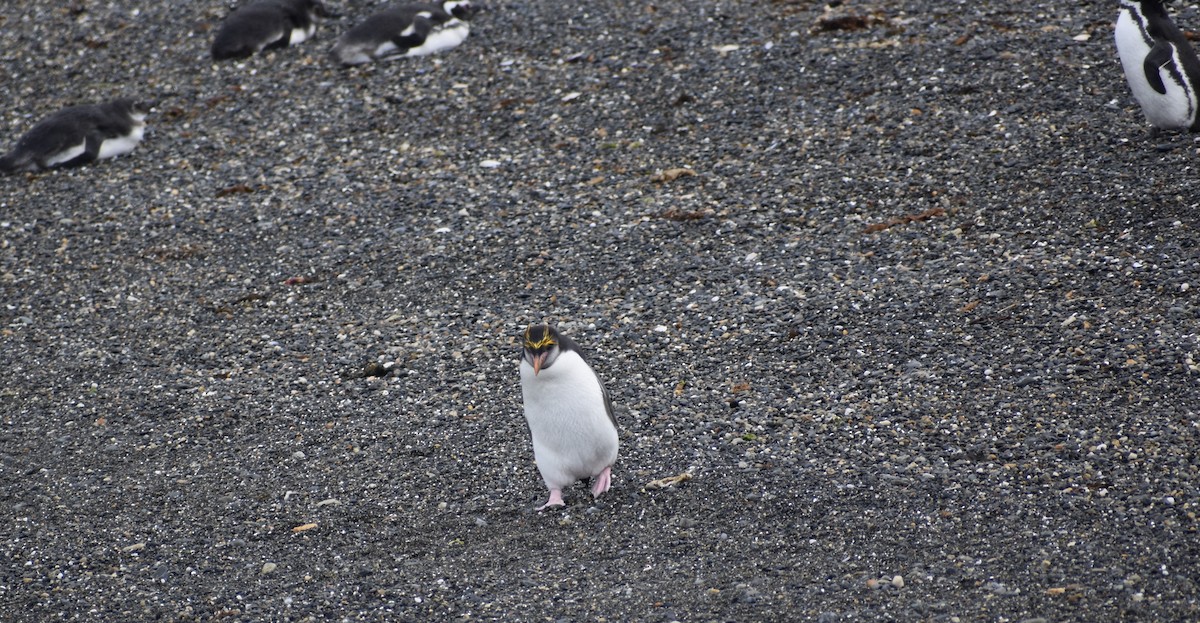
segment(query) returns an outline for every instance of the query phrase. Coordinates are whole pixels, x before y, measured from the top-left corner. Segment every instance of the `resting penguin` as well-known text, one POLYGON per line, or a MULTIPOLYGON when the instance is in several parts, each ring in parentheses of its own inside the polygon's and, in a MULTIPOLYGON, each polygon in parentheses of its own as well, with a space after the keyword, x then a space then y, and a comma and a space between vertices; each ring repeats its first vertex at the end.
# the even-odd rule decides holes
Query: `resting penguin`
POLYGON ((393 6, 370 16, 363 22, 343 34, 333 49, 332 55, 335 60, 345 65, 363 64, 376 59, 421 56, 452 49, 462 43, 469 33, 468 20, 475 14, 469 0, 448 0, 439 4, 410 4, 393 6))
POLYGON ((263 50, 284 47, 297 44, 309 38, 315 33, 317 17, 335 17, 317 0, 256 0, 235 10, 226 17, 213 42, 211 53, 214 60, 243 59, 263 50))
POLYGON ((1198 102, 1197 90, 1200 85, 1200 61, 1190 43, 1169 17, 1162 0, 1121 0, 1114 38, 1128 84, 1153 129, 1152 133, 1162 130, 1182 129, 1192 131, 1200 130, 1200 119, 1197 114, 1198 102))
POLYGON ((75 166, 128 153, 142 140, 145 126, 144 121, 152 105, 130 99, 118 99, 104 104, 72 106, 58 111, 41 120, 19 139, 14 149, 0 159, 0 170, 7 173, 44 170, 54 167, 75 166))

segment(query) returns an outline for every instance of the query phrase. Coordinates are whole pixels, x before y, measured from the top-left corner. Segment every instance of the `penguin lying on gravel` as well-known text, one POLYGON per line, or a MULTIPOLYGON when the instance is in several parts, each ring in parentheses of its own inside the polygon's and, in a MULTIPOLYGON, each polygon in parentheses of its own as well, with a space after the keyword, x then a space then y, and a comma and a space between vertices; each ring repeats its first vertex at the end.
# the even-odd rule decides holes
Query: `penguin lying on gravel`
POLYGON ((474 15, 474 9, 468 0, 447 0, 439 4, 410 4, 393 6, 372 15, 363 22, 343 34, 332 51, 333 59, 345 65, 363 64, 373 60, 427 55, 451 49, 461 44, 469 34, 468 20, 474 15))
POLYGON ((265 49, 279 48, 297 44, 311 37, 316 30, 316 17, 336 17, 317 0, 256 0, 235 10, 226 17, 214 40, 211 50, 213 59, 222 60, 246 58, 265 49))
POLYGON ((1200 120, 1196 113, 1199 105, 1197 90, 1200 86, 1200 61, 1190 43, 1169 17, 1162 0, 1121 0, 1114 38, 1128 84, 1155 133, 1159 130, 1186 129, 1192 131, 1200 130, 1200 120))
POLYGON ((21 137, 12 151, 0 159, 0 170, 7 173, 45 170, 53 167, 74 166, 131 152, 142 139, 145 127, 144 120, 152 105, 130 99, 118 99, 104 104, 74 106, 60 110, 39 121, 33 128, 21 137))
POLYGON ((609 489, 611 482, 611 468, 618 456, 618 430, 607 391, 584 357, 578 345, 549 325, 542 324, 529 326, 523 334, 523 355, 519 366, 525 415, 531 433, 536 463, 550 494, 549 500, 537 510, 564 505, 562 490, 580 479, 594 478, 591 494, 596 498, 609 489))

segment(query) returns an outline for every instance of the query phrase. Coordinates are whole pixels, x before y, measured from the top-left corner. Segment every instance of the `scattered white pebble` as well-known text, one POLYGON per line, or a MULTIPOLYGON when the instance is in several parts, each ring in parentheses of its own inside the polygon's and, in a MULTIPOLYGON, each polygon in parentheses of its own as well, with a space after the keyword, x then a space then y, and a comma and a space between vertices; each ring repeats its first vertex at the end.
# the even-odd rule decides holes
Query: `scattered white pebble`
POLYGON ((267 562, 263 564, 261 571, 262 574, 267 574, 272 572, 277 569, 277 564, 272 562, 267 562))
POLYGON ((583 94, 580 92, 570 92, 563 96, 561 99, 562 102, 569 102, 578 98, 583 94))
POLYGON ((891 580, 891 585, 896 588, 899 589, 904 587, 905 583, 903 576, 899 575, 895 575, 891 580))
POLYGON ((479 167, 491 169, 500 167, 502 163, 500 161, 492 159, 486 159, 479 162, 479 167))

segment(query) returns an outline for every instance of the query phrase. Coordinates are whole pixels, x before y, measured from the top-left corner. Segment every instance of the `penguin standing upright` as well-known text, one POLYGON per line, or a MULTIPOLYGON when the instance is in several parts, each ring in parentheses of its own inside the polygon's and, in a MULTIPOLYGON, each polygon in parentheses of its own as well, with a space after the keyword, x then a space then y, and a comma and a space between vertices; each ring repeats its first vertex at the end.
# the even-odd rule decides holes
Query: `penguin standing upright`
POLYGON ((153 104, 123 98, 101 104, 73 106, 58 111, 41 120, 20 138, 12 151, 0 158, 0 171, 8 173, 27 171, 33 172, 54 167, 76 166, 97 160, 115 157, 132 151, 143 138, 145 126, 144 120, 153 104))
POLYGON ((427 55, 451 49, 461 44, 469 34, 468 20, 474 15, 474 9, 468 0, 447 0, 439 4, 422 3, 393 6, 374 14, 342 35, 332 51, 333 59, 345 65, 360 65, 374 60, 427 55))
POLYGON ((1162 0, 1121 0, 1114 38, 1128 84, 1154 131, 1183 129, 1194 131, 1200 129, 1198 90, 1200 86, 1200 63, 1192 46, 1170 18, 1162 0))
POLYGON ((611 482, 611 468, 618 455, 618 432, 607 390, 584 358, 577 344, 549 325, 539 324, 528 327, 523 334, 523 355, 519 366, 525 415, 531 434, 536 464, 550 493, 549 500, 537 510, 564 505, 562 490, 580 479, 594 478, 591 492, 596 498, 609 489, 611 482))
POLYGON ((231 12, 225 19, 214 40, 211 50, 213 60, 243 59, 263 50, 284 47, 297 44, 309 38, 316 32, 316 17, 334 17, 333 13, 329 12, 319 0, 255 0, 231 12))

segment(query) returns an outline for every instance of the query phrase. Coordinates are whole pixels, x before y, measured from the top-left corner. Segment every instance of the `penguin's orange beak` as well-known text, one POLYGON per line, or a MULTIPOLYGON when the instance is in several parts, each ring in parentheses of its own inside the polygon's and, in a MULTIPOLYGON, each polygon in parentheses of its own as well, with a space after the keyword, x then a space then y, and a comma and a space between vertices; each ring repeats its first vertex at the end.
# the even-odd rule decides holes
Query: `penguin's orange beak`
POLYGON ((540 371, 549 353, 541 353, 534 356, 533 361, 533 368, 536 376, 540 371))

